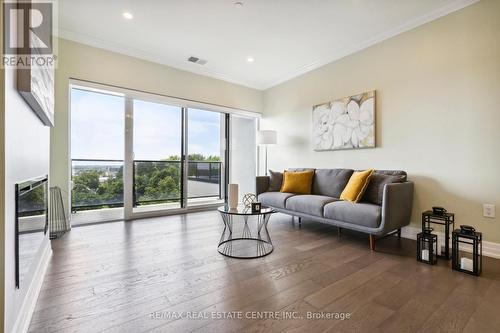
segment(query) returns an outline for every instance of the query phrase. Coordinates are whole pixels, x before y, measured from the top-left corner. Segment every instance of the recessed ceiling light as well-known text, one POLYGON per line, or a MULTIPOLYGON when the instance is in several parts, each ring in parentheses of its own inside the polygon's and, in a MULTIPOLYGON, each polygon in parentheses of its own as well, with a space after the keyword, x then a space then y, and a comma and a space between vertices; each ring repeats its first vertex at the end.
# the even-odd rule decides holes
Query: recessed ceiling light
POLYGON ((233 2, 234 5, 239 7, 243 7, 244 5, 245 4, 241 1, 237 1, 233 2))
POLYGON ((133 19, 133 14, 129 12, 123 12, 123 16, 124 18, 129 20, 133 19))
POLYGON ((254 58, 252 57, 247 57, 247 62, 251 63, 254 62, 254 58))

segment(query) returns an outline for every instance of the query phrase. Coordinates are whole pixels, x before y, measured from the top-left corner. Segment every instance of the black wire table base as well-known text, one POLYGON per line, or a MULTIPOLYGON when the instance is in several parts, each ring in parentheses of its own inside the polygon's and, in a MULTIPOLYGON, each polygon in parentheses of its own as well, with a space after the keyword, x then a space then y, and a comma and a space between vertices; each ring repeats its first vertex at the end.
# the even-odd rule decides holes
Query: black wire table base
POLYGON ((274 249, 267 227, 268 222, 270 217, 273 212, 264 213, 255 215, 239 215, 220 211, 224 225, 224 229, 221 236, 218 247, 218 252, 228 257, 242 259, 251 259, 263 257, 271 253, 274 249))

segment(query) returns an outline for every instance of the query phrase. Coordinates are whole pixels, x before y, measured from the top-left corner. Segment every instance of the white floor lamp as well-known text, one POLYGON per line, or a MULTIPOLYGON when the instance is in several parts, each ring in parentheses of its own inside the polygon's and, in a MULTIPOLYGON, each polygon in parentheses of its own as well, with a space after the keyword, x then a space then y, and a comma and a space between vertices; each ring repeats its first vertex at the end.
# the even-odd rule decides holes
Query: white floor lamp
POLYGON ((265 146, 265 174, 267 177, 268 173, 268 164, 267 162, 268 146, 277 144, 277 132, 273 130, 262 130, 258 132, 257 140, 257 144, 264 146, 265 146))

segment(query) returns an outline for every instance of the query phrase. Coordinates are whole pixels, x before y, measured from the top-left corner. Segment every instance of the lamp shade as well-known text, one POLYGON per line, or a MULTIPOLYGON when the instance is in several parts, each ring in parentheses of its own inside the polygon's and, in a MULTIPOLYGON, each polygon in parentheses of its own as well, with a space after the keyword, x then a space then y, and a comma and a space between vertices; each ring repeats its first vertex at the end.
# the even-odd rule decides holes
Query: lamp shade
POLYGON ((278 144, 277 143, 277 132, 273 130, 262 130, 258 132, 257 139, 257 144, 262 145, 278 144))

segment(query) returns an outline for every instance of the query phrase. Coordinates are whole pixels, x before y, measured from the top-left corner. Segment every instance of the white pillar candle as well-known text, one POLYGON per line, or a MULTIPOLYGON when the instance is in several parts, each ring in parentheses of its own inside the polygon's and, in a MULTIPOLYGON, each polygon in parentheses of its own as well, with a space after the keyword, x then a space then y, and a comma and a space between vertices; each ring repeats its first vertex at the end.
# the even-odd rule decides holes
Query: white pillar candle
POLYGON ((228 201, 229 207, 230 209, 234 209, 237 208, 238 204, 238 184, 229 184, 228 187, 229 192, 228 201))
POLYGON ((462 257, 461 260, 461 269, 471 271, 473 271, 473 260, 472 260, 468 258, 462 257))
POLYGON ((422 260, 427 261, 429 261, 429 250, 422 250, 421 256, 422 260))

